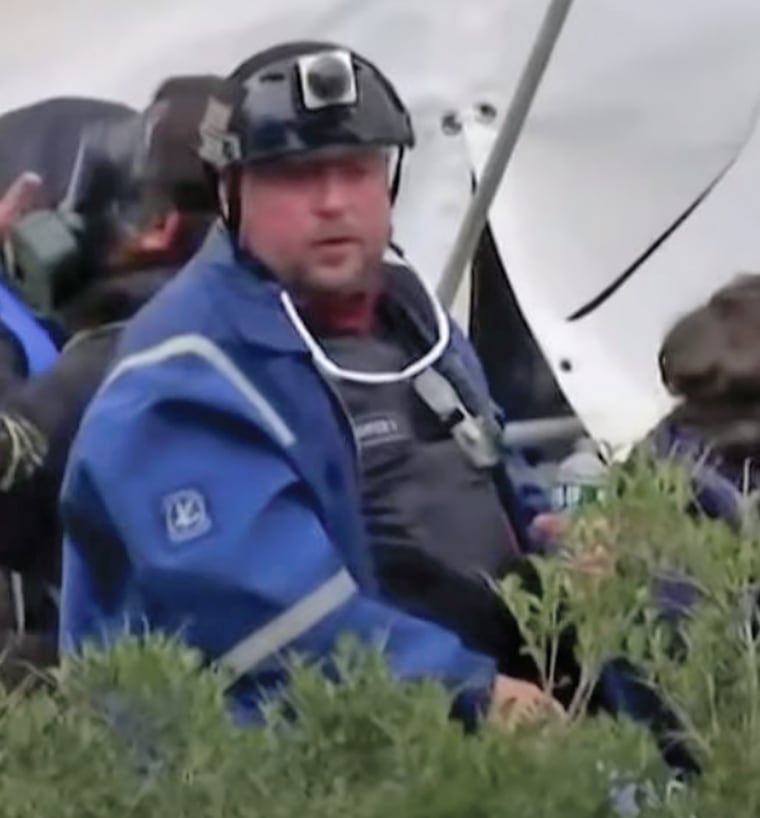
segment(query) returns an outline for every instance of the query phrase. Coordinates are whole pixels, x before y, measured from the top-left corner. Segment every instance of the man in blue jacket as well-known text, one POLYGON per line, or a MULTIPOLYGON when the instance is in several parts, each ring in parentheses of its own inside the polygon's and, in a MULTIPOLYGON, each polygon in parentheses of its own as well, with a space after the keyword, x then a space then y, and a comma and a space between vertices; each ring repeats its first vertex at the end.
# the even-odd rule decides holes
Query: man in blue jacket
MULTIPOLYGON (((61 501, 65 535, 61 631, 61 649, 74 650, 89 639, 109 643, 123 633, 157 630, 176 634, 237 674, 236 698, 243 711, 255 712, 263 690, 278 688, 286 679, 285 658, 291 650, 328 662, 339 638, 346 632, 382 647, 399 679, 437 678, 456 691, 456 713, 469 720, 487 708, 498 715, 507 703, 531 712, 547 699, 533 685, 496 675, 494 660, 464 647, 455 634, 383 603, 378 593, 362 516, 357 438, 338 382, 390 384, 419 377, 448 352, 466 363, 473 353, 430 294, 431 343, 398 371, 348 372, 330 359, 310 330, 308 313, 327 300, 340 313, 379 289, 389 271, 382 261, 390 240, 391 207, 403 153, 414 142, 409 114, 390 83, 370 62, 346 50, 326 44, 286 44, 259 55, 209 106, 202 127, 202 157, 219 171, 222 220, 194 261, 133 320, 124 334, 117 361, 87 413, 72 452, 61 501)), ((448 420, 477 460, 490 457, 487 436, 463 404, 448 420)), ((434 404, 442 393, 434 376, 427 394, 434 404)))

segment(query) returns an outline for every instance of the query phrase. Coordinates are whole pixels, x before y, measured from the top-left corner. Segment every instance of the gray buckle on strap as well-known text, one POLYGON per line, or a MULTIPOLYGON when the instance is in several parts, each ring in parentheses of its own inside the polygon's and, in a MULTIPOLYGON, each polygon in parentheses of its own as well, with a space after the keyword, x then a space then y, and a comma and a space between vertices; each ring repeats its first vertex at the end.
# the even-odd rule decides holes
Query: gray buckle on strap
POLYGON ((483 469, 494 467, 500 460, 498 441, 489 431, 489 426, 484 418, 473 415, 464 404, 455 389, 447 379, 433 368, 428 368, 414 379, 413 385, 419 397, 450 429, 453 437, 474 466, 483 469))

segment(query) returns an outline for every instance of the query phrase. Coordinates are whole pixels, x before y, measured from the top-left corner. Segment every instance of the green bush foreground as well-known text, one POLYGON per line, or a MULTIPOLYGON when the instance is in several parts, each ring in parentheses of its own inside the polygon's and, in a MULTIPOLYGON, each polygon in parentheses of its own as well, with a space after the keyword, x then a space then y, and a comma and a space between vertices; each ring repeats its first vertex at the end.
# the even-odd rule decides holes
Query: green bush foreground
POLYGON ((760 677, 758 673, 756 613, 747 599, 760 572, 760 541, 748 516, 747 534, 735 536, 724 525, 683 515, 691 497, 688 480, 675 466, 655 469, 643 462, 614 474, 604 502, 584 509, 574 522, 566 554, 539 565, 546 593, 539 601, 510 581, 503 591, 522 620, 548 688, 561 684, 554 666, 556 637, 567 626, 576 629, 583 674, 567 719, 506 732, 490 726, 470 737, 448 719, 449 699, 437 684, 401 685, 391 679, 381 658, 344 643, 340 653, 341 685, 330 682, 315 667, 297 666, 288 697, 299 718, 291 720, 273 703, 266 727, 243 730, 232 725, 224 706, 225 675, 202 668, 198 657, 169 640, 155 639, 147 646, 128 639, 108 654, 91 653, 63 665, 48 684, 29 692, 7 693, 0 699, 0 815, 4 818, 148 818, 170 816, 193 818, 441 818, 649 816, 754 816, 760 814, 760 677), (585 713, 589 698, 605 658, 626 654, 664 691, 685 725, 684 737, 705 767, 700 779, 676 786, 648 732, 628 722, 585 713), (678 628, 663 620, 653 592, 653 578, 674 569, 690 576, 701 602, 678 628))

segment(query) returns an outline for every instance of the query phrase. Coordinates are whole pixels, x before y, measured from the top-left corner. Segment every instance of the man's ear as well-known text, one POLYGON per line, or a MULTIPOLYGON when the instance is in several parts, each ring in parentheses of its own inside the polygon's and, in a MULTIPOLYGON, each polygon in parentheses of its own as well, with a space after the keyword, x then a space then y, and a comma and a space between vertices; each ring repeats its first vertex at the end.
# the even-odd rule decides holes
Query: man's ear
POLYGON ((142 231, 138 242, 141 250, 147 252, 161 252, 169 250, 173 245, 180 231, 182 216, 178 211, 171 211, 164 216, 157 220, 149 227, 142 231))

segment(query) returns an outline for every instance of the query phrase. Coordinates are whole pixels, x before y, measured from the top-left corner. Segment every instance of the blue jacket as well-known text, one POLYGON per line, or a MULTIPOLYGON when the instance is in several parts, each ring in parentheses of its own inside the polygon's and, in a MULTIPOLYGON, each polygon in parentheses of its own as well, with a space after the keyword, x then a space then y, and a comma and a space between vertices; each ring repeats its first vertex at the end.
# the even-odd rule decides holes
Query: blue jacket
POLYGON ((744 494, 757 491, 759 482, 756 467, 748 460, 746 469, 727 463, 716 451, 712 451, 707 441, 694 431, 686 428, 671 418, 665 418, 644 443, 659 458, 676 460, 691 471, 695 510, 713 519, 720 519, 736 530, 740 529, 742 522, 744 494))
POLYGON ((27 367, 27 373, 31 376, 38 375, 50 368, 58 356, 58 348, 45 328, 40 324, 27 306, 2 280, 2 266, 0 266, 0 320, 17 340, 23 349, 27 367))
POLYGON ((227 237, 216 229, 196 259, 146 307, 126 329, 116 364, 88 411, 74 445, 62 494, 62 512, 65 528, 61 631, 61 650, 76 650, 85 640, 110 641, 126 631, 142 633, 147 629, 177 634, 210 658, 228 665, 240 677, 238 702, 255 713, 261 691, 281 684, 285 676, 280 658, 289 650, 326 660, 345 631, 371 644, 382 644, 395 673, 402 679, 435 677, 457 691, 464 717, 484 702, 494 675, 493 661, 465 649, 454 635, 388 607, 378 601, 362 525, 356 456, 350 424, 282 308, 279 285, 237 264, 227 237))

